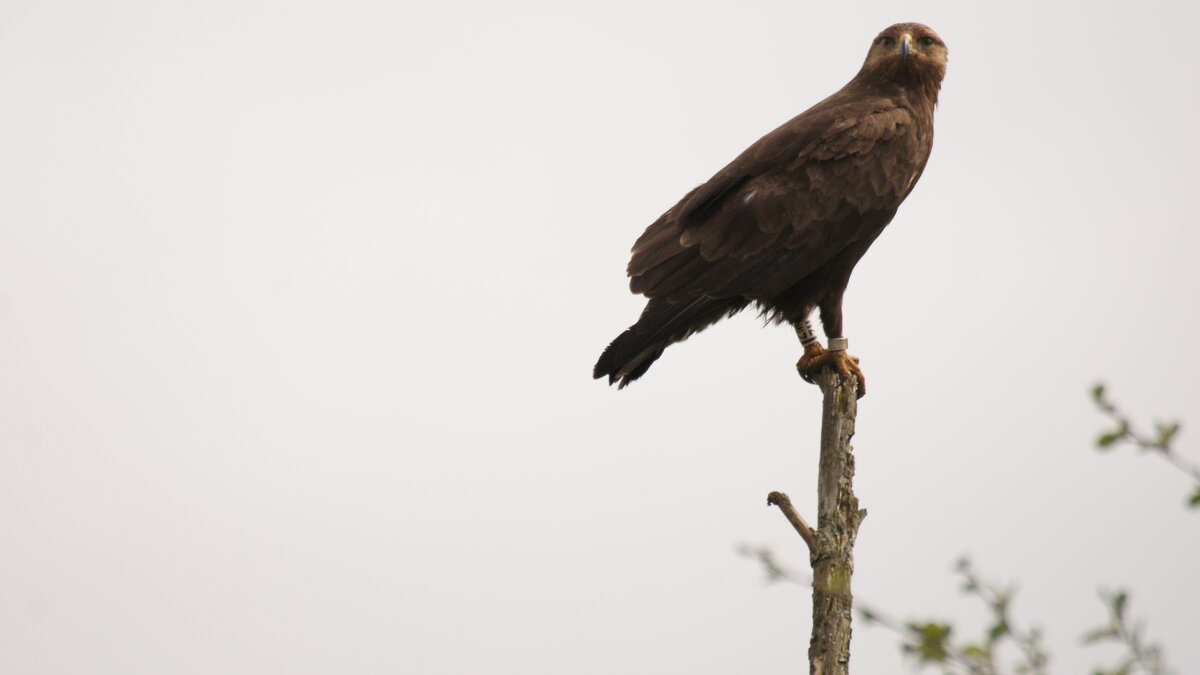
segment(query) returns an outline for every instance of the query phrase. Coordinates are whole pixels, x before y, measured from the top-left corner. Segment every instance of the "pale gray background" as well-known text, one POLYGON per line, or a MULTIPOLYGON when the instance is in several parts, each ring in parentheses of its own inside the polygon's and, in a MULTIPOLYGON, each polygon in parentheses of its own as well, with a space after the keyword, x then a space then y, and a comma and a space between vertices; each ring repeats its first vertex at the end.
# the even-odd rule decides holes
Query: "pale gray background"
MULTIPOLYGON (((653 218, 760 135, 840 87, 857 69, 874 34, 897 20, 931 24, 951 47, 933 157, 919 187, 858 268, 846 300, 847 332, 871 382, 858 422, 859 495, 870 512, 859 535, 857 593, 898 616, 955 617, 976 628, 984 615, 958 592, 949 565, 968 551, 990 578, 1020 582, 1016 617, 1045 627, 1056 673, 1081 673, 1112 653, 1078 646, 1078 635, 1104 619, 1096 588, 1123 585, 1181 673, 1200 672, 1200 516, 1180 507, 1189 482, 1156 459, 1089 449, 1102 424, 1085 397, 1097 377, 1140 419, 1176 417, 1200 425, 1197 296, 1200 64, 1194 3, 921 2, 465 2, 0 2, 0 669, 6 673, 803 673, 811 608, 803 588, 764 586, 758 567, 733 553, 737 543, 767 544, 803 567, 803 546, 764 496, 782 488, 812 516, 819 394, 792 371, 800 350, 792 333, 743 315, 669 351, 644 380, 621 393, 589 378, 596 355, 641 309, 622 275, 630 243, 653 218)), ((856 673, 903 671, 893 634, 863 627, 854 634, 856 673)), ((1179 446, 1200 460, 1196 433, 1185 425, 1179 446)))

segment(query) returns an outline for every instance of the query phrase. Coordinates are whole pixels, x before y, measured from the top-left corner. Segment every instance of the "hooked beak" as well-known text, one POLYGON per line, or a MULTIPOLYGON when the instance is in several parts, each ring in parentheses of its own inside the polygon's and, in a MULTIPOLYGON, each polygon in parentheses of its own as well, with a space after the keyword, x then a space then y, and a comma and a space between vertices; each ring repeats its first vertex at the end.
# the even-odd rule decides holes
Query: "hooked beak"
POLYGON ((907 33, 900 35, 899 42, 899 51, 902 61, 906 61, 908 58, 912 48, 912 36, 907 33))

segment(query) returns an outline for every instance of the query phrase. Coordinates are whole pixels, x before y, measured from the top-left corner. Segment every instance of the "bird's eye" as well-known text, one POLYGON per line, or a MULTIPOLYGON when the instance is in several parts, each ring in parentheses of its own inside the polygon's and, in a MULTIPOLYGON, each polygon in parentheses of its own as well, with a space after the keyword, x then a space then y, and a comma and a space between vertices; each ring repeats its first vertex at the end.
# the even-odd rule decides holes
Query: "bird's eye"
POLYGON ((919 39, 919 43, 922 47, 927 48, 931 47, 935 44, 935 40, 931 37, 923 37, 919 39))
POLYGON ((889 48, 894 45, 894 39, 891 37, 882 37, 877 41, 881 46, 889 48))

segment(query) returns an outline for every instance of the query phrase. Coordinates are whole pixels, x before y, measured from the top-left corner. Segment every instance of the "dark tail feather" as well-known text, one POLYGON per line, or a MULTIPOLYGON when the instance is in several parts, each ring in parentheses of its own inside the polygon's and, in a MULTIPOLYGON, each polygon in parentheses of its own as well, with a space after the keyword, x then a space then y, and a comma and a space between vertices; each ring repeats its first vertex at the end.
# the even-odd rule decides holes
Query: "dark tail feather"
POLYGON ((607 376, 610 384, 619 383, 618 387, 622 388, 643 375, 670 344, 681 341, 721 319, 736 313, 748 305, 750 300, 736 297, 719 299, 699 298, 674 302, 659 298, 650 300, 636 323, 616 338, 605 350, 594 367, 593 376, 598 379, 607 376))

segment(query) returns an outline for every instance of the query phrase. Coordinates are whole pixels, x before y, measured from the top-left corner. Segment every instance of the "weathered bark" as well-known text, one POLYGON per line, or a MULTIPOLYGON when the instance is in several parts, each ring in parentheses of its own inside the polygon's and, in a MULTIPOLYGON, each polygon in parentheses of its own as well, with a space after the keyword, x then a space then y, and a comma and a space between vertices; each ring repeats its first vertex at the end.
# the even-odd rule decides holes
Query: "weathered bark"
POLYGON ((832 369, 826 369, 815 376, 823 395, 823 412, 818 487, 818 528, 814 531, 797 512, 786 494, 774 491, 768 495, 768 504, 778 506, 809 547, 813 576, 813 620, 809 654, 810 675, 847 675, 852 613, 851 579, 853 571, 853 549, 859 525, 867 511, 860 510, 851 486, 855 468, 850 440, 854 433, 857 396, 857 380, 853 377, 843 379, 832 369))
POLYGON ((850 441, 854 433, 856 412, 857 381, 854 377, 843 379, 831 367, 818 374, 816 379, 823 395, 823 409, 818 487, 818 519, 814 545, 809 552, 813 571, 813 622, 809 653, 811 675, 846 675, 848 671, 852 610, 851 578, 853 571, 853 548, 860 522, 867 512, 859 509, 852 485, 855 467, 850 441))

